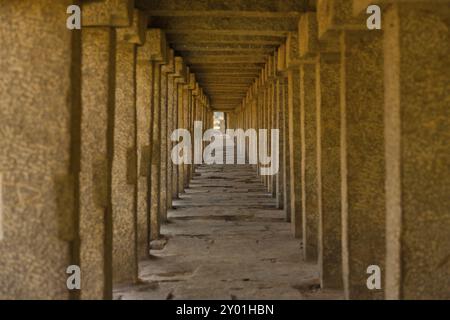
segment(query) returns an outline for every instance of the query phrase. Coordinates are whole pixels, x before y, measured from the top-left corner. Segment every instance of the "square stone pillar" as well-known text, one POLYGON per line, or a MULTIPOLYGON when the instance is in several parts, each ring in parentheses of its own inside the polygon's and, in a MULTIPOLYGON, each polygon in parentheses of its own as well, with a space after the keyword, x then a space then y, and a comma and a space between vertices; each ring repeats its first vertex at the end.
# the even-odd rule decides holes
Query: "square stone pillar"
POLYGON ((383 14, 384 42, 384 81, 386 85, 384 100, 384 126, 386 165, 386 242, 387 246, 385 291, 387 299, 450 299, 450 201, 449 194, 450 178, 449 171, 450 155, 449 140, 450 116, 449 112, 450 72, 450 2, 434 3, 430 1, 414 4, 401 3, 396 4, 392 1, 386 1, 394 3, 387 7, 383 14))
POLYGON ((172 163, 168 151, 169 147, 168 140, 170 141, 170 137, 168 137, 169 119, 169 113, 171 112, 169 109, 169 75, 175 71, 174 66, 174 51, 171 49, 167 49, 167 64, 162 66, 161 71, 161 173, 160 180, 161 178, 160 199, 160 214, 162 223, 167 221, 167 215, 168 201, 167 201, 169 190, 168 176, 169 162, 172 163))
MULTIPOLYGON (((171 153, 173 145, 171 139, 171 135, 174 129, 174 87, 176 72, 175 63, 174 50, 170 49, 168 51, 168 64, 163 67, 164 72, 167 72, 167 113, 166 120, 167 118, 166 134, 165 132, 166 140, 166 148, 165 152, 166 156, 166 189, 166 209, 172 208, 173 182, 173 163, 171 157, 171 153)), ((167 218, 167 212, 163 219, 166 220, 167 218)))
POLYGON ((116 27, 130 26, 132 15, 130 8, 131 1, 107 1, 82 4, 82 64, 81 77, 82 81, 81 148, 80 184, 79 188, 80 216, 79 220, 80 232, 80 266, 82 271, 80 296, 84 299, 112 299, 112 238, 113 234, 112 219, 112 166, 114 143, 114 125, 116 61, 116 27))
POLYGON ((136 81, 136 99, 137 131, 136 139, 138 164, 137 193, 137 223, 138 253, 139 259, 147 258, 149 254, 150 232, 150 196, 151 146, 152 128, 151 124, 152 116, 151 109, 152 111, 153 69, 151 59, 151 52, 148 31, 146 31, 146 41, 143 46, 138 47, 137 52, 136 81))
MULTIPOLYGON (((188 109, 189 99, 189 68, 184 66, 183 69, 184 69, 182 81, 178 86, 178 128, 187 129, 187 119, 186 114, 188 109)), ((187 165, 181 163, 178 167, 178 194, 184 193, 185 185, 186 187, 187 182, 185 182, 187 173, 186 172, 187 165)))
MULTIPOLYGON (((270 120, 271 124, 269 129, 280 129, 277 122, 278 112, 277 105, 278 99, 277 92, 277 87, 276 66, 277 56, 276 54, 270 58, 272 62, 271 67, 271 116, 270 120)), ((278 150, 272 150, 271 138, 272 136, 272 131, 270 131, 269 138, 268 142, 270 147, 271 152, 278 152, 278 169, 279 171, 275 174, 270 176, 270 182, 272 194, 272 197, 276 199, 280 197, 277 192, 277 177, 280 170, 280 158, 281 154, 280 145, 280 135, 278 142, 278 150)), ((278 191, 281 192, 281 191, 278 187, 278 191)))
MULTIPOLYGON (((174 128, 177 129, 181 128, 182 123, 180 118, 181 106, 182 101, 181 98, 181 87, 185 84, 187 75, 186 72, 186 67, 181 57, 175 57, 175 70, 176 78, 175 78, 173 95, 174 103, 173 112, 174 124, 174 128)), ((178 199, 181 192, 180 185, 180 180, 182 176, 182 172, 180 171, 181 165, 173 165, 172 180, 173 187, 173 191, 172 195, 173 199, 178 199)))
POLYGON ((319 274, 322 288, 329 288, 338 289, 342 288, 341 213, 341 193, 340 186, 341 182, 340 167, 340 111, 339 107, 340 99, 340 79, 339 75, 340 69, 339 38, 334 34, 319 42, 318 33, 317 17, 315 13, 307 13, 302 16, 299 26, 300 38, 300 49, 304 58, 318 57, 315 65, 316 89, 315 109, 316 120, 310 119, 315 122, 316 129, 317 151, 317 180, 316 184, 317 190, 318 236, 318 254, 319 274))
POLYGON ((369 266, 376 265, 381 269, 381 279, 384 279, 385 265, 385 189, 384 124, 383 105, 384 101, 383 64, 383 30, 367 30, 365 19, 353 19, 352 14, 352 1, 327 0, 318 2, 319 38, 324 39, 330 36, 327 32, 341 30, 340 35, 341 70, 340 75, 341 125, 340 129, 341 139, 341 189, 343 281, 346 299, 382 299, 384 295, 384 286, 380 289, 368 289, 367 280, 370 275, 367 271, 369 266))
MULTIPOLYGON (((194 150, 194 143, 193 139, 194 135, 193 131, 194 127, 194 123, 193 119, 194 115, 196 100, 195 95, 195 91, 197 87, 196 78, 194 73, 190 73, 189 76, 188 108, 186 115, 187 126, 186 129, 190 132, 191 136, 191 150, 194 150)), ((187 165, 186 166, 186 174, 185 187, 188 188, 190 180, 193 176, 194 167, 192 158, 192 163, 187 165)))
POLYGON ((72 264, 79 264, 78 249, 78 201, 75 197, 79 171, 80 103, 80 31, 68 31, 65 27, 67 17, 66 10, 74 1, 34 0, 0 1, 0 68, 1 72, 0 83, 0 270, 0 299, 69 299, 69 293, 66 286, 66 268, 72 264))
POLYGON ((289 154, 290 187, 291 225, 293 235, 297 238, 302 237, 302 218, 301 163, 302 154, 301 145, 301 124, 300 111, 301 107, 300 94, 300 75, 299 68, 300 64, 298 46, 298 33, 290 33, 286 45, 287 54, 286 57, 286 63, 288 71, 288 106, 289 154))
POLYGON ((316 63, 312 62, 310 63, 306 62, 301 64, 300 71, 300 87, 301 125, 301 147, 302 151, 301 172, 302 209, 303 233, 303 256, 306 261, 316 261, 318 249, 318 228, 319 208, 318 185, 319 178, 318 173, 318 145, 321 141, 318 141, 317 128, 316 73, 316 63))
POLYGON ((150 185, 150 193, 151 197, 150 210, 150 240, 157 240, 160 236, 161 212, 161 146, 162 142, 161 137, 161 126, 162 110, 164 107, 161 102, 161 81, 162 83, 161 71, 162 65, 167 64, 167 45, 165 35, 161 29, 149 29, 147 32, 147 37, 146 41, 150 42, 150 46, 153 71, 153 87, 152 131, 151 174, 150 185))
POLYGON ((282 190, 278 204, 279 208, 283 208, 287 222, 291 221, 290 189, 290 177, 289 154, 289 128, 288 105, 287 82, 286 48, 285 44, 283 44, 278 48, 277 61, 277 100, 278 116, 277 121, 279 125, 280 133, 280 169, 278 181, 278 188, 282 190))
POLYGON ((118 28, 116 46, 116 84, 114 118, 114 141, 112 171, 112 206, 113 228, 113 283, 135 282, 138 276, 137 233, 137 212, 136 208, 137 168, 136 135, 136 45, 142 45, 145 40, 145 34, 146 20, 143 14, 136 10, 133 16, 133 23, 130 27, 118 28))

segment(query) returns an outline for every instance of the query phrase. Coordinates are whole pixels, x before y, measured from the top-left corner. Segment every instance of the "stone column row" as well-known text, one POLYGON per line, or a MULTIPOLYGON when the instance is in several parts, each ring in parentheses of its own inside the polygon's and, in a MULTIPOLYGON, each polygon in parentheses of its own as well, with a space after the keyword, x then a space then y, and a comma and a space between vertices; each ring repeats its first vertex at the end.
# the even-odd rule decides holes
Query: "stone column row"
POLYGON ((234 127, 262 129, 280 128, 280 167, 283 172, 274 178, 260 177, 269 192, 276 191, 277 208, 284 208, 295 237, 301 238, 303 259, 319 265, 321 285, 325 288, 343 288, 347 299, 448 299, 450 283, 449 262, 450 228, 448 188, 450 184, 448 172, 449 157, 448 130, 450 118, 445 104, 448 99, 450 71, 449 50, 449 1, 381 1, 382 30, 369 30, 366 25, 368 1, 318 0, 316 12, 301 14, 298 32, 289 34, 286 43, 277 49, 275 69, 271 56, 239 107, 231 114, 230 121, 234 127), (370 288, 367 281, 375 269, 375 276, 380 275, 381 288, 370 288))
POLYGON ((413 4, 384 1, 382 6, 383 26, 381 30, 369 30, 366 25, 366 8, 370 3, 366 1, 318 1, 317 12, 301 15, 297 37, 298 50, 294 50, 291 34, 287 41, 287 64, 291 57, 296 63, 291 75, 289 97, 292 106, 289 116, 294 127, 288 129, 294 134, 290 137, 291 183, 293 229, 301 235, 304 259, 319 264, 321 285, 330 288, 343 288, 347 299, 416 298, 448 298, 449 275, 445 250, 450 245, 448 216, 443 206, 449 199, 444 195, 449 182, 443 163, 448 163, 447 131, 443 129, 449 123, 443 105, 449 77, 448 61, 439 57, 448 56, 448 3, 429 3, 418 1, 413 4), (368 287, 367 280, 374 267, 380 270, 381 285, 380 289, 368 287))
MULTIPOLYGON (((279 52, 269 56, 268 60, 261 72, 259 76, 249 90, 239 107, 228 115, 229 128, 248 130, 249 129, 256 129, 258 134, 259 130, 266 130, 265 138, 267 142, 267 155, 269 156, 276 150, 271 150, 271 139, 272 129, 278 129, 280 137, 278 152, 279 162, 279 170, 273 175, 260 175, 261 164, 259 161, 256 167, 257 174, 269 193, 276 199, 276 207, 281 209, 285 207, 285 176, 283 160, 285 156, 285 147, 284 140, 285 128, 283 123, 284 119, 283 115, 287 101, 286 72, 285 64, 284 60, 280 61, 279 52)), ((246 142, 246 160, 248 163, 250 153, 248 142, 246 142)))
POLYGON ((178 185, 187 186, 190 176, 179 175, 179 166, 172 165, 171 152, 174 142, 170 139, 173 129, 185 126, 192 131, 195 118, 211 125, 212 118, 208 100, 182 61, 167 45, 163 30, 147 28, 147 22, 143 14, 134 8, 134 0, 78 1, 24 0, 19 2, 0 1, 0 33, 4 50, 0 50, 2 75, 0 82, 0 125, 2 154, 0 158, 0 265, 0 299, 112 299, 112 284, 138 281, 138 261, 149 256, 150 241, 160 237, 160 226, 167 218, 167 211, 180 191, 178 185), (73 4, 81 5, 82 30, 66 29, 67 7, 73 4), (81 268, 81 290, 68 291, 66 270, 72 264, 81 268), (17 41, 17 33, 23 37, 17 41))

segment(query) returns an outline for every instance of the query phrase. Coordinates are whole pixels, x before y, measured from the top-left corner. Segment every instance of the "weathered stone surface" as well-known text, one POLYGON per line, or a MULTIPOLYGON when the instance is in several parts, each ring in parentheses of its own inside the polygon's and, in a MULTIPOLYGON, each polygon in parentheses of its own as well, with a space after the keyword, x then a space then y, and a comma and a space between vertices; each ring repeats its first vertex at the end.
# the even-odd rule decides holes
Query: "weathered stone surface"
POLYGON ((68 33, 65 27, 66 9, 73 1, 11 1, 1 0, 0 5, 0 36, 1 40, 0 59, 0 245, 0 299, 68 299, 65 270, 72 262, 70 247, 75 239, 74 181, 77 174, 76 159, 70 154, 71 144, 71 122, 77 123, 76 115, 79 111, 79 78, 70 69, 76 70, 79 59, 79 33, 68 33), (61 207, 61 199, 65 200, 61 207))
POLYGON ((137 213, 138 255, 141 260, 148 256, 150 231, 149 227, 150 211, 150 172, 152 124, 152 107, 153 101, 152 97, 153 81, 153 70, 148 53, 148 42, 146 41, 145 45, 138 47, 138 59, 136 69, 136 97, 137 131, 137 147, 138 169, 137 202, 137 213))
POLYGON ((385 82, 386 86, 385 103, 386 169, 387 250, 386 265, 386 299, 450 299, 450 273, 449 256, 450 246, 450 223, 448 190, 450 184, 448 172, 449 156, 449 111, 448 106, 450 70, 449 47, 450 40, 449 25, 450 10, 448 4, 434 5, 428 3, 421 6, 406 4, 391 7, 385 14, 385 82))
MULTIPOLYGON (((175 63, 174 50, 170 49, 168 52, 168 65, 163 66, 163 70, 168 72, 167 75, 167 90, 166 94, 167 98, 167 113, 166 118, 167 124, 165 134, 166 147, 165 151, 166 165, 167 165, 166 172, 166 182, 167 186, 166 191, 166 208, 172 208, 173 172, 173 163, 171 157, 171 153, 173 145, 171 138, 172 131, 176 129, 174 121, 174 113, 175 115, 174 106, 174 102, 176 74, 176 68, 175 63)), ((162 220, 166 220, 166 213, 162 220)))
POLYGON ((292 69, 288 71, 288 107, 289 129, 289 153, 290 177, 291 223, 293 233, 295 237, 301 237, 302 231, 302 214, 301 183, 301 143, 300 126, 301 122, 300 115, 300 75, 298 69, 292 69))
POLYGON ((140 45, 144 44, 146 36, 146 27, 148 19, 146 15, 140 10, 134 9, 132 17, 132 21, 130 26, 117 29, 117 35, 118 39, 124 41, 135 44, 140 45))
POLYGON ((116 34, 114 28, 104 27, 84 28, 82 40, 82 113, 81 134, 83 138, 81 142, 80 200, 80 266, 83 273, 81 295, 82 299, 94 299, 107 298, 110 293, 112 284, 112 263, 111 259, 112 249, 111 177, 112 128, 113 124, 114 96, 115 87, 111 77, 115 77, 115 64, 116 34))
POLYGON ((318 37, 322 39, 329 39, 336 35, 336 31, 347 30, 367 30, 366 24, 364 19, 360 19, 353 16, 353 0, 317 0, 318 37))
POLYGON ((102 0, 98 1, 83 1, 81 9, 83 26, 89 27, 90 26, 101 26, 126 27, 130 25, 132 20, 133 14, 134 0, 102 0))
POLYGON ((98 0, 94 1, 0 0, 0 151, 0 228, 0 298, 93 299, 111 298, 113 282, 118 298, 261 298, 448 299, 449 295, 449 174, 448 121, 450 0, 379 0, 382 11, 382 31, 366 30, 367 7, 372 2, 360 0, 279 1, 163 0, 98 0), (171 165, 171 130, 183 127, 193 134, 195 120, 202 120, 204 130, 215 126, 214 111, 224 112, 225 128, 281 129, 280 172, 275 176, 254 175, 265 164, 233 166, 171 165), (67 6, 82 3, 83 31, 66 30, 67 6), (81 290, 67 291, 67 265, 81 265, 81 290), (369 265, 381 267, 381 290, 370 290, 367 286, 369 265), (159 230, 174 199, 169 223, 159 230), (302 241, 285 238, 291 228, 302 241), (137 278, 138 258, 141 262, 141 280, 137 278), (236 270, 244 274, 242 279, 235 278, 236 270), (282 220, 293 220, 290 227, 282 220))
POLYGON ((140 278, 144 284, 117 288, 115 292, 115 299, 279 299, 343 299, 340 291, 318 289, 317 269, 315 265, 302 261, 299 254, 299 242, 291 237, 288 225, 284 221, 283 211, 273 209, 275 202, 255 177, 253 168, 247 165, 233 166, 218 166, 200 166, 197 170, 198 175, 191 181, 190 186, 180 200, 174 201, 175 210, 169 211, 170 224, 164 225, 162 230, 168 239, 163 249, 152 250, 152 255, 156 258, 142 262, 140 278))
POLYGON ((152 96, 153 100, 152 111, 152 140, 151 146, 152 150, 151 163, 150 194, 151 198, 150 209, 150 240, 158 239, 160 235, 160 204, 161 162, 161 102, 160 98, 161 88, 161 65, 157 62, 152 62, 153 72, 153 83, 152 96))
POLYGON ((369 290, 366 285, 367 277, 366 269, 371 265, 378 265, 381 269, 383 280, 385 269, 385 191, 384 187, 385 175, 384 146, 383 104, 384 98, 382 42, 382 33, 377 31, 355 31, 341 33, 341 172, 343 240, 342 244, 343 254, 343 274, 346 297, 352 299, 382 299, 384 295, 383 288, 379 290, 369 290))
POLYGON ((167 147, 167 126, 168 104, 168 75, 167 70, 162 65, 161 72, 160 96, 161 128, 160 136, 161 142, 161 148, 160 152, 161 156, 160 181, 160 213, 161 221, 165 221, 167 214, 167 147))
POLYGON ((286 101, 285 90, 285 77, 279 77, 276 82, 275 92, 276 98, 276 102, 275 121, 274 128, 279 130, 279 170, 277 174, 275 179, 276 183, 276 203, 278 209, 285 209, 284 205, 285 189, 284 177, 285 167, 285 149, 286 139, 284 122, 285 120, 285 105, 286 101))
POLYGON ((112 169, 112 196, 113 240, 113 279, 115 283, 137 280, 137 244, 136 239, 137 233, 136 189, 137 183, 136 126, 136 44, 123 41, 116 41, 116 84, 114 118, 114 143, 112 169))
POLYGON ((339 53, 320 53, 317 69, 318 84, 317 91, 318 115, 319 119, 318 126, 321 143, 319 147, 320 174, 319 187, 319 226, 318 260, 321 283, 322 288, 342 288, 341 232, 341 199, 340 132, 340 67, 339 53))
POLYGON ((301 147, 302 158, 301 165, 301 188, 302 192, 303 252, 305 260, 310 261, 317 261, 318 243, 318 231, 319 201, 318 190, 319 170, 318 147, 317 122, 318 118, 317 113, 316 79, 316 64, 302 64, 300 68, 300 85, 301 129, 300 133, 302 142, 301 147))

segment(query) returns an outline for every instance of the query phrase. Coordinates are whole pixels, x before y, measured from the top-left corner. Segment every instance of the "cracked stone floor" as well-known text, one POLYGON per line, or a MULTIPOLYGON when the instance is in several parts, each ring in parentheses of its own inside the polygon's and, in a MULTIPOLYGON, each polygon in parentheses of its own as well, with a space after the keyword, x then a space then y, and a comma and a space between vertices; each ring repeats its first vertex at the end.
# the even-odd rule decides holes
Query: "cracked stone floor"
POLYGON ((186 192, 179 199, 174 201, 174 209, 169 211, 169 222, 162 227, 162 233, 167 242, 157 250, 151 250, 151 258, 141 262, 139 276, 140 280, 138 284, 116 287, 114 291, 114 299, 342 299, 342 293, 338 291, 324 290, 319 289, 318 270, 317 265, 304 262, 301 257, 301 241, 292 237, 290 231, 290 225, 284 221, 284 211, 275 209, 275 202, 255 175, 255 171, 250 165, 204 165, 197 168, 195 176, 186 192))

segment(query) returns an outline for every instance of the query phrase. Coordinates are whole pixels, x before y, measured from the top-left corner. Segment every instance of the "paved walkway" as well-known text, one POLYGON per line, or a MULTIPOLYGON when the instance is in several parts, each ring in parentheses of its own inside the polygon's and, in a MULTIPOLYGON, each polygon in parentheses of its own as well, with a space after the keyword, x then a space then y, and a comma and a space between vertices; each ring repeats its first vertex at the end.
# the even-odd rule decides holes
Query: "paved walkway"
POLYGON ((140 263, 140 284, 116 288, 114 295, 115 299, 340 299, 342 293, 319 290, 317 268, 314 264, 306 263, 301 259, 301 241, 292 237, 289 224, 284 221, 284 211, 275 209, 274 200, 255 176, 255 171, 248 165, 199 166, 196 174, 185 194, 174 202, 174 209, 169 212, 169 223, 162 227, 162 233, 168 241, 162 250, 151 250, 152 258, 140 263))

